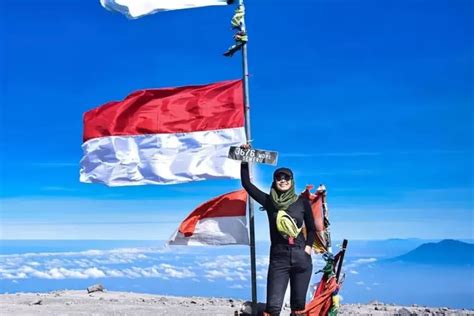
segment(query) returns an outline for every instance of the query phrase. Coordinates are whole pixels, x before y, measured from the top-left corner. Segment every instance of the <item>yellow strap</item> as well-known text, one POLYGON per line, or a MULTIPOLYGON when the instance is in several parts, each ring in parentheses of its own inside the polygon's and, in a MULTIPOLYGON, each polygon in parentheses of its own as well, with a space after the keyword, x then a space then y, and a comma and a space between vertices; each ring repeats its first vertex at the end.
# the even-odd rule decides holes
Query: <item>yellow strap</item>
POLYGON ((277 230, 285 237, 289 237, 296 238, 299 234, 301 231, 302 227, 299 228, 296 223, 295 220, 284 211, 280 210, 277 214, 276 222, 277 226, 277 230))

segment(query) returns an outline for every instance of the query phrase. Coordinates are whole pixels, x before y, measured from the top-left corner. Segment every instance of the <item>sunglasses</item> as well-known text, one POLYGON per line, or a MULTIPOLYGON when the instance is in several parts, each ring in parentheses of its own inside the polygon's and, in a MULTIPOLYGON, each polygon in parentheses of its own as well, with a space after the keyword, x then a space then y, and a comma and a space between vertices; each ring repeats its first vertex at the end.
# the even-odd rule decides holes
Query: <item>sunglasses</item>
POLYGON ((284 174, 278 174, 280 175, 276 175, 275 178, 276 181, 283 181, 281 180, 290 181, 291 179, 292 178, 288 175, 284 174))

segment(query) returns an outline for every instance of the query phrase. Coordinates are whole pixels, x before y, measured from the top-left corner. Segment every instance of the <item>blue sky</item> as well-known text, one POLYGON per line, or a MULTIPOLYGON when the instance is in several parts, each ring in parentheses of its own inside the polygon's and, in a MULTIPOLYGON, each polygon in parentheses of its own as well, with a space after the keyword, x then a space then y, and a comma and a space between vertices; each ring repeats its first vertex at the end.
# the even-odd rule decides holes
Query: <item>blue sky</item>
MULTIPOLYGON (((279 151, 279 164, 294 169, 298 190, 308 183, 328 185, 333 238, 364 239, 403 238, 473 238, 473 54, 472 1, 411 1, 299 0, 289 1, 248 0, 248 12, 251 119, 254 147, 279 151)), ((132 21, 103 9, 97 1, 66 1, 1 0, 0 184, 1 239, 166 239, 193 208, 205 200, 240 187, 238 180, 208 181, 178 185, 111 188, 100 185, 78 183, 82 136, 82 113, 111 100, 118 100, 137 89, 207 83, 241 77, 240 55, 230 59, 220 56, 233 42, 229 24, 233 7, 216 7, 162 13, 132 21)), ((258 166, 257 175, 259 186, 267 191, 273 167, 258 166)), ((266 216, 257 212, 257 240, 268 240, 266 216)))

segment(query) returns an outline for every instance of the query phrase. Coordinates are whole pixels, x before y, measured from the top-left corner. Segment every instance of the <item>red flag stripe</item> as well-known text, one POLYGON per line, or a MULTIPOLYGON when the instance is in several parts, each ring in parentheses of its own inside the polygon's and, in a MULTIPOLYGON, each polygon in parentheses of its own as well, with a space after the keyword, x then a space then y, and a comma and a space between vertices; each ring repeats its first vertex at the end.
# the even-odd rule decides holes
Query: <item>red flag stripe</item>
POLYGON ((247 195, 246 191, 242 189, 219 196, 200 205, 182 222, 178 230, 187 237, 192 235, 199 220, 206 218, 217 217, 244 216, 246 215, 246 207, 247 195))
POLYGON ((241 80, 233 80, 204 85, 156 89, 139 90, 131 94, 121 101, 113 101, 84 113, 84 126, 83 141, 85 142, 90 139, 108 136, 181 133, 222 129, 240 127, 244 126, 242 84, 241 80))

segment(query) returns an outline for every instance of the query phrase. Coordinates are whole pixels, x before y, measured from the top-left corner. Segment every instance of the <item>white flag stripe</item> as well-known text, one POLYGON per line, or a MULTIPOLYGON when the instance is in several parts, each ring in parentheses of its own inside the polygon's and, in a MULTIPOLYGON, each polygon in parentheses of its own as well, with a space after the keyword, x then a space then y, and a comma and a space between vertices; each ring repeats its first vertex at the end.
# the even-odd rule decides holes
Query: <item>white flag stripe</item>
POLYGON ((175 232, 168 242, 169 245, 187 245, 192 246, 215 245, 241 244, 248 245, 249 241, 245 216, 230 216, 226 217, 213 217, 201 219, 197 224, 194 232, 191 237, 186 237, 178 231, 175 232))
POLYGON ((138 18, 142 16, 151 14, 162 11, 185 9, 208 6, 223 5, 227 5, 227 0, 100 0, 101 5, 108 10, 120 12, 130 18, 138 18))
POLYGON ((218 178, 240 178, 240 162, 227 158, 229 146, 237 146, 245 142, 245 132, 243 127, 216 130, 192 132, 188 133, 136 135, 132 136, 110 136, 91 139, 85 142, 82 146, 84 156, 81 162, 80 181, 88 183, 102 183, 112 186, 120 186, 152 184, 172 184, 218 178))

